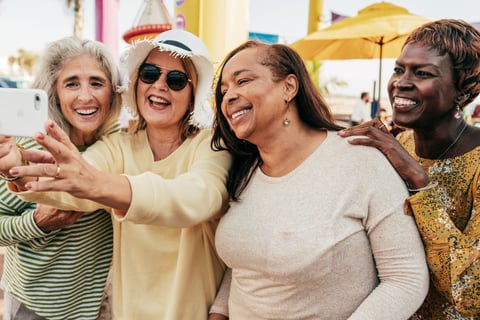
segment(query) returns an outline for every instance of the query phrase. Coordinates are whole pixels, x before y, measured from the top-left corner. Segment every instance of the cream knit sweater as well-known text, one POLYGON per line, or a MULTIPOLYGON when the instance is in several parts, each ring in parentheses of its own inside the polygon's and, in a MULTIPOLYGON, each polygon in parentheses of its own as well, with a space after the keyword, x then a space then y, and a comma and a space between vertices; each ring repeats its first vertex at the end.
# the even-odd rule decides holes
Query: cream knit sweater
POLYGON ((244 319, 330 319, 334 320, 349 319, 387 320, 406 319, 421 305, 428 288, 428 275, 423 246, 412 217, 404 214, 403 205, 408 194, 403 182, 382 154, 374 148, 350 145, 334 132, 329 132, 327 138, 310 157, 292 172, 283 177, 271 178, 258 169, 238 203, 233 204, 221 221, 216 233, 216 245, 220 256, 233 271, 224 278, 222 290, 210 312, 229 314, 231 320, 244 319))

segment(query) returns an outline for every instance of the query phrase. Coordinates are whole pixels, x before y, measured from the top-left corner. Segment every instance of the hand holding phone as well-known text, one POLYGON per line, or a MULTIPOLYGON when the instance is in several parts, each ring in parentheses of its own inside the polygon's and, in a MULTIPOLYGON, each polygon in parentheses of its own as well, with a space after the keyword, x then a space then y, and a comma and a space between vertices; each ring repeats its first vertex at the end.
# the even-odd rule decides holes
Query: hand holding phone
POLYGON ((37 132, 45 132, 45 124, 48 118, 48 97, 45 91, 40 89, 6 88, 0 88, 0 135, 13 136, 31 137, 37 132))

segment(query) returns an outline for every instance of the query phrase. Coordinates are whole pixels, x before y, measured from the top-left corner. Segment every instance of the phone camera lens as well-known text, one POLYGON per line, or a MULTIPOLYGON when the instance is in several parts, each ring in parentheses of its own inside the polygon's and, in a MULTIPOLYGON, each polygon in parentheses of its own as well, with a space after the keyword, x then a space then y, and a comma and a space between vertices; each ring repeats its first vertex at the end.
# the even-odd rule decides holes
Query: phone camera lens
POLYGON ((36 111, 40 110, 40 96, 37 94, 35 94, 35 99, 34 106, 35 110, 38 110, 36 111))

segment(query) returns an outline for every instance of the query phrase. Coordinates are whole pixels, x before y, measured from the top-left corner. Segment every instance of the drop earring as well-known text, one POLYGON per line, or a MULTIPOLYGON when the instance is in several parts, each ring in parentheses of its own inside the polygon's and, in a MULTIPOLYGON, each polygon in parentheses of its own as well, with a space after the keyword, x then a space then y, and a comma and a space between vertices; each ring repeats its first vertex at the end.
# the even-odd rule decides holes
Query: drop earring
POLYGON ((459 105, 456 106, 456 111, 454 115, 454 116, 456 119, 460 119, 462 117, 462 113, 460 109, 459 105))
MULTIPOLYGON (((289 117, 285 117, 284 121, 283 119, 283 124, 284 126, 288 126, 289 125, 291 121, 287 118, 289 117)), ((285 99, 286 109, 288 109, 289 105, 289 100, 285 99)))

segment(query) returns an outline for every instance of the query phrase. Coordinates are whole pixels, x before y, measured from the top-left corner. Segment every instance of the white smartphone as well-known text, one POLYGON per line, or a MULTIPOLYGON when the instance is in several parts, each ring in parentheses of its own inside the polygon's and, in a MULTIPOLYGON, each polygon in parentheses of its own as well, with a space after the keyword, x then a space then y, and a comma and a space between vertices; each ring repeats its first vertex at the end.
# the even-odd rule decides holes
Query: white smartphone
POLYGON ((37 132, 45 132, 45 124, 48 117, 48 97, 45 91, 40 89, 8 88, 0 88, 0 135, 27 137, 31 137, 37 132))

